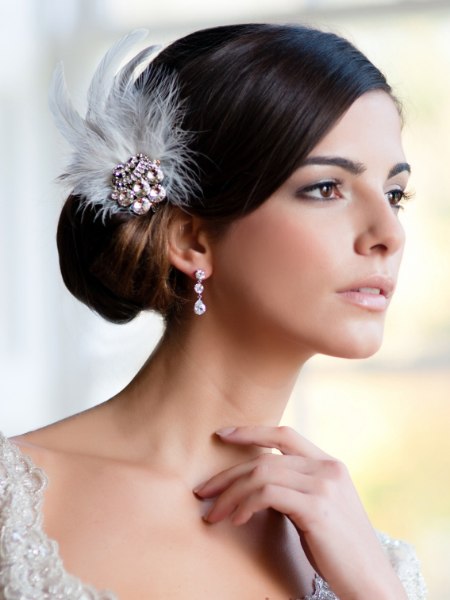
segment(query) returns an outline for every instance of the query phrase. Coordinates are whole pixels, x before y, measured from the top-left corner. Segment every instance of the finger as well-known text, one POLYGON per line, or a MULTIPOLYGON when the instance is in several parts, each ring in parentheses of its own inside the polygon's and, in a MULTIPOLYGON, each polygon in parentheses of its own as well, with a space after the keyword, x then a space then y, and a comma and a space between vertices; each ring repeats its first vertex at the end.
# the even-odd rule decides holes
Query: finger
MULTIPOLYGON (((248 502, 249 498, 253 497, 257 498, 261 496, 266 488, 275 486, 280 489, 288 490, 292 490, 298 493, 309 494, 313 491, 314 483, 314 478, 310 476, 287 469, 278 469, 269 473, 261 467, 257 467, 245 477, 240 479, 224 491, 217 499, 205 517, 208 522, 213 523, 223 520, 231 515, 242 506, 248 506, 248 502)), ((264 507, 269 509, 269 504, 264 507)), ((257 510, 262 510, 262 506, 257 510)))
POLYGON ((283 454, 295 454, 320 460, 331 457, 325 453, 311 442, 289 427, 283 426, 278 427, 260 426, 243 426, 239 427, 221 429, 215 432, 223 442, 244 445, 254 445, 262 447, 278 449, 283 454))
POLYGON ((312 496, 294 489, 289 489, 284 486, 279 486, 275 484, 268 484, 263 487, 244 499, 236 508, 231 517, 231 522, 237 526, 245 524, 257 513, 270 508, 285 515, 290 519, 300 532, 307 528, 312 501, 312 496))
POLYGON ((285 468, 305 474, 314 474, 320 467, 320 462, 315 460, 293 455, 282 455, 266 452, 256 458, 232 467, 217 474, 194 489, 194 493, 198 496, 204 498, 211 498, 221 493, 238 479, 250 473, 258 467, 263 469, 278 468, 285 468))

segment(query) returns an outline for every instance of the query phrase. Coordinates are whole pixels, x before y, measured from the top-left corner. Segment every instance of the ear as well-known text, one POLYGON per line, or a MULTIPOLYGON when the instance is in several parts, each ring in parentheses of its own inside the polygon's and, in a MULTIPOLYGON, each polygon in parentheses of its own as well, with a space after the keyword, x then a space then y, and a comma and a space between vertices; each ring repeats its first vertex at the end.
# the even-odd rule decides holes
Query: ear
POLYGON ((209 239, 206 230, 205 223, 199 218, 188 214, 177 208, 169 226, 169 230, 168 243, 169 241, 168 254, 170 263, 180 271, 191 278, 197 269, 202 269, 208 278, 212 272, 212 251, 209 239))

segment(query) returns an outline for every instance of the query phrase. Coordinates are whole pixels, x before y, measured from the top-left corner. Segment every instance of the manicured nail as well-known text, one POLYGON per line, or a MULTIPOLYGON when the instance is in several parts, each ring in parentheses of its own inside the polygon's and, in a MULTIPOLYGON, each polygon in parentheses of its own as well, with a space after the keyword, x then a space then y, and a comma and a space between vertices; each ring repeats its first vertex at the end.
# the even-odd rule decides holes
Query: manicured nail
POLYGON ((203 521, 206 523, 210 524, 209 517, 212 512, 213 508, 214 507, 209 507, 208 509, 202 517, 203 521))
POLYGON ((206 481, 205 483, 200 484, 195 487, 194 487, 192 491, 193 491, 194 495, 198 496, 200 491, 205 485, 206 481))
POLYGON ((217 433, 215 434, 221 437, 225 437, 233 433, 236 429, 236 427, 227 427, 218 430, 214 433, 217 433))

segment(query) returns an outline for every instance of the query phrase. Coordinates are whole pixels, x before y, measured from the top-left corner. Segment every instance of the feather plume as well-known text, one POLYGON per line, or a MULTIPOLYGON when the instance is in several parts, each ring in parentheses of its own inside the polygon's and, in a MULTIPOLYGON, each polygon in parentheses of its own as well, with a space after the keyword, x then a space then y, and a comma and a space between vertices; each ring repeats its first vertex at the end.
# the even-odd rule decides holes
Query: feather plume
POLYGON ((120 69, 124 57, 135 44, 142 41, 147 34, 146 30, 136 30, 121 39, 108 51, 96 70, 89 88, 86 117, 82 118, 73 106, 66 85, 62 63, 57 66, 52 79, 49 95, 49 103, 57 128, 70 144, 71 152, 65 172, 60 177, 69 187, 72 192, 84 198, 84 206, 96 206, 99 216, 103 219, 114 213, 127 211, 111 198, 112 184, 112 172, 117 165, 140 153, 160 162, 168 201, 181 208, 189 206, 190 201, 198 192, 195 164, 189 144, 192 135, 179 127, 184 112, 179 98, 176 76, 161 73, 156 77, 152 89, 136 85, 136 80, 146 66, 147 59, 157 48, 150 46, 140 52, 120 69))

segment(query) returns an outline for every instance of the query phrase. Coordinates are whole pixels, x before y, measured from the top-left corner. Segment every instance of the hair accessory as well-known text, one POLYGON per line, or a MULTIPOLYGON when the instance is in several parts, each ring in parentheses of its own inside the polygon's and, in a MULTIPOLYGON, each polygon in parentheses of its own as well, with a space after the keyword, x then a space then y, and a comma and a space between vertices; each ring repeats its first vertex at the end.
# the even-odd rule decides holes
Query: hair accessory
POLYGON ((196 315, 200 316, 204 314, 206 310, 206 306, 202 299, 202 294, 204 290, 204 286, 202 282, 203 282, 206 277, 205 270, 199 269, 195 271, 194 275, 197 281, 194 287, 194 290, 198 296, 194 306, 194 311, 196 315))
POLYGON ((128 208, 135 214, 140 215, 147 213, 151 208, 155 211, 155 205, 164 200, 166 196, 165 188, 161 185, 164 175, 161 169, 159 160, 153 161, 143 154, 138 154, 130 158, 126 164, 120 164, 115 167, 112 180, 113 184, 113 191, 110 197, 116 201, 121 207, 128 208))
POLYGON ((189 206, 191 200, 199 191, 194 160, 189 145, 192 135, 179 127, 183 117, 183 108, 179 98, 176 75, 166 72, 163 67, 149 65, 148 56, 156 51, 155 46, 147 47, 119 69, 121 63, 132 47, 147 37, 147 30, 136 30, 118 41, 107 53, 96 70, 88 91, 86 115, 84 119, 74 108, 68 95, 61 63, 56 68, 50 88, 49 103, 56 125, 72 147, 65 173, 59 178, 67 183, 72 193, 82 197, 82 207, 94 206, 98 216, 103 219, 118 212, 144 214, 164 199, 181 208, 189 206), (164 187, 160 184, 164 176, 164 187))

